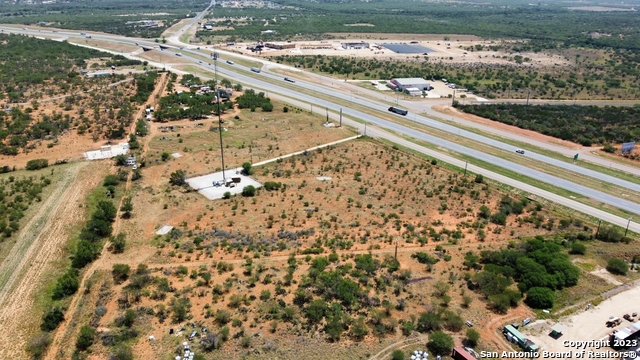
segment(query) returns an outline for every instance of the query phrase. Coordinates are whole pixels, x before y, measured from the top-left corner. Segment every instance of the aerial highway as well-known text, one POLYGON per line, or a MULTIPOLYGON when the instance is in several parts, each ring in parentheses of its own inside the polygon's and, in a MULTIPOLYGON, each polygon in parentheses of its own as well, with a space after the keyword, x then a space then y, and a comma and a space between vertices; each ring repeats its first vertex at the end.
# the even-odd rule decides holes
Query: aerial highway
MULTIPOLYGON (((298 89, 303 88, 330 96, 348 99, 351 94, 336 94, 336 90, 297 79, 295 84, 283 81, 282 76, 263 71, 259 74, 252 73, 249 68, 238 65, 228 66, 217 66, 221 76, 226 76, 251 87, 277 94, 287 99, 294 99, 336 112, 342 109, 345 116, 354 118, 377 126, 377 136, 382 137, 386 134, 391 135, 381 129, 386 129, 463 154, 491 163, 518 173, 522 176, 530 177, 636 214, 640 214, 640 204, 601 192, 512 162, 468 148, 463 146, 387 120, 382 119, 368 113, 352 109, 347 106, 302 93, 298 89)), ((423 116, 415 114, 411 119, 456 134, 511 151, 516 149, 513 146, 442 123, 423 116)), ((208 53, 195 50, 193 45, 188 50, 186 44, 181 51, 180 62, 189 61, 213 71, 214 63, 205 62, 201 63, 202 59, 207 59, 208 53)), ((635 190, 640 188, 637 184, 621 180, 611 176, 597 172, 580 167, 574 165, 573 170, 589 176, 635 190)), ((141 39, 132 39, 113 35, 95 34, 93 38, 97 39, 133 45, 138 43, 148 46, 158 46, 152 41, 141 39)), ((388 106, 356 95, 358 105, 385 112, 388 106)), ((528 151, 529 156, 538 160, 566 168, 571 164, 528 151)), ((586 213, 599 218, 605 218, 603 211, 584 205, 575 207, 586 213)), ((42 29, 21 30, 13 27, 0 27, 6 31, 31 34, 42 33, 42 29)), ((627 220, 616 216, 606 216, 610 222, 623 226, 627 226, 627 220)), ((62 31, 52 35, 74 37, 81 37, 78 32, 62 31)), ((520 182, 518 187, 523 189, 532 187, 520 182)), ((629 229, 640 231, 640 227, 632 224, 629 229)), ((178 50, 178 46, 165 50, 167 52, 178 50)), ((232 56, 221 52, 222 57, 232 56)), ((217 62, 221 65, 222 61, 217 62)))

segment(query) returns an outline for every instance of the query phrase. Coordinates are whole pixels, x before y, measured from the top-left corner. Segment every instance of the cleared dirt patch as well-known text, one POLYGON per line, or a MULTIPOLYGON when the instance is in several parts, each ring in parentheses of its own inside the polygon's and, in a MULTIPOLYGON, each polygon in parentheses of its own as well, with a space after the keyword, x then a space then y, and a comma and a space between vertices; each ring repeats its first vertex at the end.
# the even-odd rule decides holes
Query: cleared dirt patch
POLYGON ((52 281, 52 275, 56 274, 55 260, 62 258, 65 252, 64 248, 73 226, 82 220, 85 210, 78 206, 83 203, 87 194, 101 178, 95 178, 100 171, 102 164, 83 162, 56 169, 65 173, 55 185, 55 189, 42 205, 39 211, 23 229, 18 236, 18 244, 0 267, 1 273, 10 275, 0 293, 0 321, 7 329, 11 329, 12 336, 5 336, 0 339, 0 355, 6 358, 13 357, 26 358, 25 347, 26 341, 37 332, 42 314, 34 307, 37 296, 43 285, 52 281))

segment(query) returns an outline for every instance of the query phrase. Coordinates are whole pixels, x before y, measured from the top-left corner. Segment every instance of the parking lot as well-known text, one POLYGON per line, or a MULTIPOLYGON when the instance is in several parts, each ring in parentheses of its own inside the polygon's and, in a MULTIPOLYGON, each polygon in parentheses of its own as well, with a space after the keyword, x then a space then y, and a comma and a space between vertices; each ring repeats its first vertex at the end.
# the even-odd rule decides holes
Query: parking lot
MULTIPOLYGON (((587 341, 605 339, 615 330, 620 330, 629 326, 633 323, 623 319, 620 325, 611 328, 604 325, 610 316, 621 317, 627 313, 640 312, 640 305, 637 301, 640 296, 640 287, 634 287, 605 300, 597 306, 592 306, 588 311, 583 308, 573 315, 561 318, 557 321, 549 320, 539 320, 521 329, 525 336, 540 346, 541 351, 561 352, 575 349, 569 349, 563 345, 563 341, 587 341), (557 340, 549 336, 552 326, 557 323, 565 325, 564 333, 557 340)), ((585 350, 603 351, 607 349, 598 350, 588 346, 585 350)))

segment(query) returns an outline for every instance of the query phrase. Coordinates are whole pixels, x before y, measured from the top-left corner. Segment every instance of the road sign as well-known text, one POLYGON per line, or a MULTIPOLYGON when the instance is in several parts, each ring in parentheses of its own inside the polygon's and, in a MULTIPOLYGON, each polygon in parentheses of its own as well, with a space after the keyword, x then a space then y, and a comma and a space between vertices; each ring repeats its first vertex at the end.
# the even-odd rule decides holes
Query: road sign
POLYGON ((579 154, 580 153, 578 153, 574 155, 573 160, 576 161, 578 160, 579 154))
POLYGON ((621 151, 624 155, 626 153, 630 153, 634 150, 635 142, 628 142, 622 144, 621 151))

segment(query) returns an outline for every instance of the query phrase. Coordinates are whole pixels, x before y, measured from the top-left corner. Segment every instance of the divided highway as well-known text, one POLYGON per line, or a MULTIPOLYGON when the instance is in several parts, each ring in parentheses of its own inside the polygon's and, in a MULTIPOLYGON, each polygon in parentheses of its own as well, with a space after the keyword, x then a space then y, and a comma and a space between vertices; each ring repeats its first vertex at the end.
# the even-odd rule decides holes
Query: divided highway
MULTIPOLYGON (((516 172, 523 176, 534 178, 564 189, 625 210, 640 215, 640 204, 636 203, 541 172, 503 159, 495 156, 482 153, 466 147, 384 119, 329 101, 299 92, 296 88, 302 88, 336 98, 348 99, 353 94, 347 93, 336 93, 336 89, 330 89, 323 86, 299 80, 294 84, 284 82, 283 77, 263 71, 259 75, 240 65, 227 66, 218 66, 218 73, 254 88, 280 94, 286 98, 298 100, 337 112, 342 108, 343 114, 389 130, 457 152, 516 172), (276 85, 272 82, 283 82, 276 85)), ((542 155, 528 151, 525 156, 556 166, 578 172, 585 175, 623 187, 640 192, 640 185, 542 155)), ((413 119, 417 122, 502 149, 514 151, 516 147, 422 116, 414 113, 413 119)), ((188 60, 198 64, 208 54, 184 48, 182 52, 181 61, 188 60)), ((387 111, 388 106, 355 95, 358 104, 378 111, 387 111)), ((94 34, 95 39, 105 40, 134 45, 136 40, 110 35, 94 34)), ((602 211, 583 205, 580 211, 602 218, 602 211)), ((614 223, 625 226, 628 219, 606 216, 614 223)), ((58 34, 73 37, 81 37, 78 32, 65 31, 58 34)), ((147 40, 139 39, 138 43, 150 46, 158 45, 147 40)), ((203 63, 199 65, 213 70, 213 64, 203 63)), ((377 135, 383 138, 385 132, 379 131, 377 135)), ((637 232, 640 228, 634 225, 630 227, 637 232)), ((33 34, 34 30, 22 31, 33 34)), ((19 32, 15 27, 12 32, 19 32)), ((412 119, 411 113, 407 118, 412 119)), ((172 52, 170 48, 165 52, 172 52)))

